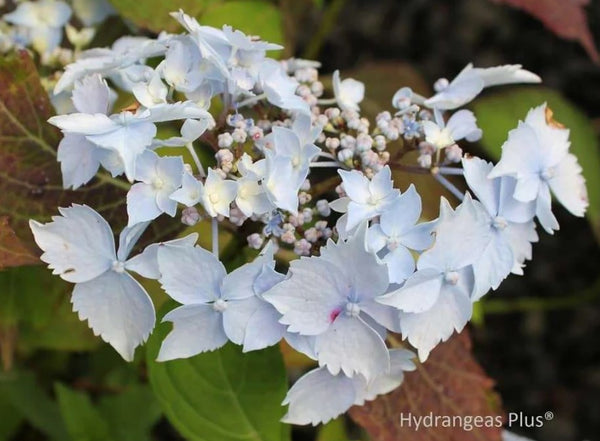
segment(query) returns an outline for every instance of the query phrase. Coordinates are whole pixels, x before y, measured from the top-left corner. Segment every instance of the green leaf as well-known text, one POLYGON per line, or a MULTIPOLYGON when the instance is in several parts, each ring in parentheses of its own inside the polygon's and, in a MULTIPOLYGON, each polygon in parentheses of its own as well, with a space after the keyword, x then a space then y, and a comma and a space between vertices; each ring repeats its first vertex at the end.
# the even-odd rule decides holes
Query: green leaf
POLYGON ((55 350, 78 351, 88 350, 96 348, 100 342, 93 334, 85 322, 80 321, 72 309, 69 299, 72 286, 53 275, 47 269, 40 266, 11 268, 0 272, 0 284, 3 288, 0 292, 0 328, 7 328, 12 327, 17 329, 17 348, 27 352, 37 349, 50 349, 55 350))
POLYGON ((145 29, 158 33, 164 30, 171 32, 176 32, 182 30, 177 21, 170 16, 169 13, 182 9, 189 15, 194 16, 199 16, 206 8, 212 4, 221 2, 223 0, 146 0, 142 1, 136 0, 110 0, 110 2, 120 14, 122 16, 136 25, 145 29))
POLYGON ((331 421, 324 425, 320 427, 317 436, 316 441, 345 441, 349 439, 347 431, 345 425, 345 420, 343 416, 331 421))
POLYGON ((55 389, 62 417, 65 423, 67 430, 73 441, 115 441, 116 439, 111 437, 108 424, 91 402, 88 396, 81 392, 73 390, 61 384, 56 384, 55 389))
POLYGON ((62 420, 58 406, 43 390, 37 382, 33 374, 29 373, 20 373, 12 372, 9 374, 0 375, 0 395, 6 397, 8 402, 35 428, 46 435, 53 440, 58 441, 66 441, 70 440, 62 420))
POLYGON ((150 433, 152 428, 158 421, 162 414, 160 406, 156 400, 152 391, 148 385, 133 385, 117 395, 104 396, 99 400, 98 409, 108 423, 111 432, 115 440, 138 441, 146 441, 150 439, 150 433))
MULTIPOLYGON (((208 8, 200 17, 201 24, 217 27, 221 27, 226 24, 242 31, 248 34, 258 36, 263 40, 273 43, 284 44, 284 38, 281 13, 275 5, 266 1, 256 0, 240 0, 238 1, 228 1, 224 3, 217 3, 208 8)), ((272 52, 271 55, 276 55, 276 52, 272 52)))
POLYGON ((546 102, 553 111, 555 119, 571 130, 571 151, 577 156, 585 177, 590 205, 587 216, 598 239, 600 239, 600 153, 598 139, 589 118, 580 110, 558 92, 544 87, 519 87, 486 96, 475 101, 472 105, 478 124, 483 131, 483 137, 481 143, 487 153, 494 159, 499 159, 502 146, 507 137, 509 130, 517 127, 518 121, 524 119, 529 109, 540 105, 546 102))
POLYGON ((138 0, 111 0, 112 4, 122 16, 138 26, 158 33, 164 30, 171 32, 181 32, 181 26, 168 14, 181 8, 189 15, 197 18, 202 25, 214 26, 220 28, 226 24, 250 34, 259 36, 266 41, 283 44, 284 39, 281 13, 275 4, 267 1, 255 0, 236 0, 232 1, 214 0, 178 0, 174 1, 154 0, 146 0, 142 2, 138 0))
POLYGON ((242 353, 240 346, 229 344, 217 351, 201 354, 191 358, 161 363, 155 361, 161 343, 171 327, 167 324, 163 324, 155 330, 148 343, 147 358, 150 382, 157 398, 170 422, 189 441, 286 441, 290 439, 289 427, 279 422, 285 411, 280 404, 285 395, 287 387, 286 375, 281 354, 278 348, 274 347, 259 352, 242 353))
MULTIPOLYGON (((9 398, 0 392, 0 441, 9 441, 19 428, 23 420, 23 418, 20 412, 10 404, 9 398)), ((2 388, 0 385, 0 391, 2 388)))

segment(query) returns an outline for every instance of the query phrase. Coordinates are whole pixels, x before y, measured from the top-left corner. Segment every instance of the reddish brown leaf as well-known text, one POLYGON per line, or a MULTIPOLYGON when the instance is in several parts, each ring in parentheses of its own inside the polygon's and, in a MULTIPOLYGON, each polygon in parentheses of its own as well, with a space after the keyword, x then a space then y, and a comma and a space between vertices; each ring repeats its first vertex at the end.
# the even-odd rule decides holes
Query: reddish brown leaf
POLYGON ((589 2, 589 0, 494 0, 495 2, 504 3, 516 8, 521 9, 538 19, 550 30, 558 36, 565 39, 577 41, 582 45, 592 60, 597 63, 600 61, 600 56, 594 43, 593 38, 588 25, 586 15, 584 8, 589 2))
POLYGON ((355 407, 350 410, 350 416, 360 425, 365 428, 374 441, 477 441, 497 441, 501 439, 501 427, 473 428, 469 431, 459 427, 442 427, 442 419, 438 420, 437 427, 427 427, 416 430, 414 423, 411 428, 405 419, 403 423, 401 417, 407 418, 411 415, 415 417, 435 416, 486 417, 485 421, 499 423, 503 417, 499 396, 493 391, 494 381, 485 374, 471 353, 471 341, 466 331, 435 348, 426 362, 417 366, 417 370, 406 374, 404 382, 398 389, 360 407, 355 407))
MULTIPOLYGON (((0 57, 0 215, 10 219, 9 226, 23 246, 34 249, 33 238, 28 225, 29 219, 46 220, 57 214, 57 207, 68 206, 72 203, 85 203, 97 210, 118 229, 126 221, 125 194, 128 184, 111 178, 105 173, 101 173, 97 178, 85 187, 76 191, 63 190, 60 168, 56 160, 56 150, 61 137, 60 133, 46 121, 54 113, 46 92, 42 86, 35 64, 27 52, 21 51, 0 57)), ((154 224, 154 231, 147 234, 156 238, 167 236, 181 226, 176 222, 171 222, 165 227, 154 224)))
POLYGON ((39 263, 38 258, 22 244, 8 224, 8 217, 0 217, 0 268, 19 266, 39 263))

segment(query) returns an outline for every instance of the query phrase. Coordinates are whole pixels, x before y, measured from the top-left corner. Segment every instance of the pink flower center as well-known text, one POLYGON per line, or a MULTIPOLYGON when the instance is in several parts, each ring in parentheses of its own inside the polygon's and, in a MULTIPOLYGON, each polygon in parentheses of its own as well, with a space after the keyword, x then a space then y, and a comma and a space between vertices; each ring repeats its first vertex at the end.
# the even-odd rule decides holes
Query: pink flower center
POLYGON ((331 312, 329 317, 330 319, 330 323, 333 323, 339 315, 341 312, 341 308, 336 308, 331 312))

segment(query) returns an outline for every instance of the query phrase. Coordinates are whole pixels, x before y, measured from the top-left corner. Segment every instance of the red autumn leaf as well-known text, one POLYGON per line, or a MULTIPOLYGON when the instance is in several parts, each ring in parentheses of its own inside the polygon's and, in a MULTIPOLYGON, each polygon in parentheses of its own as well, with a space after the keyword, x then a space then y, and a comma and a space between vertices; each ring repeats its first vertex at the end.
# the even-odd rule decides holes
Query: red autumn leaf
POLYGON ((408 417, 426 417, 430 418, 459 416, 466 423, 465 418, 484 417, 479 425, 492 425, 499 426, 503 419, 503 413, 498 395, 493 390, 494 381, 487 376, 473 357, 471 350, 471 343, 469 334, 465 331, 435 348, 425 364, 417 364, 417 371, 406 373, 404 383, 393 392, 383 396, 361 407, 353 407, 350 411, 350 416, 369 433, 373 441, 477 441, 499 441, 501 437, 501 427, 454 427, 443 427, 449 419, 438 419, 437 423, 421 420, 421 427, 416 429, 414 419, 409 426, 408 417))
POLYGON ((22 244, 8 224, 8 217, 0 217, 0 269, 7 267, 11 267, 39 263, 39 261, 35 255, 22 244))
POLYGON ((600 56, 594 43, 593 38, 588 25, 586 15, 584 8, 589 2, 589 0, 494 0, 495 2, 504 3, 516 8, 521 9, 539 20, 550 30, 558 36, 565 39, 577 41, 582 45, 592 60, 597 63, 600 61, 600 56))

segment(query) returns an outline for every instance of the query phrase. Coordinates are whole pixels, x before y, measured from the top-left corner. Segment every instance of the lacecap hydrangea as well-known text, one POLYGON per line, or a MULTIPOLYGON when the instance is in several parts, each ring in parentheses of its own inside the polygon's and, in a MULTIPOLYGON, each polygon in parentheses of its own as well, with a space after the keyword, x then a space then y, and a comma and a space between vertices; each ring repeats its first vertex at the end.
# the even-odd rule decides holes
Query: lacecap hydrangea
MULTIPOLYGON (((111 227, 91 206, 75 205, 61 209, 49 223, 31 222, 31 228, 50 270, 74 285, 72 308, 126 360, 133 360, 135 348, 144 343, 155 326, 155 307, 138 277, 158 280, 166 293, 180 305, 162 318, 174 325, 160 347, 158 361, 190 357, 232 343, 252 352, 284 341, 319 365, 295 382, 283 403, 289 407, 284 421, 294 424, 319 424, 401 385, 404 373, 425 362, 433 349, 470 322, 474 304, 511 274, 522 274, 538 238, 537 223, 551 235, 559 226, 552 210, 552 196, 575 216, 584 216, 588 204, 584 179, 576 157, 570 152, 569 131, 555 121, 546 103, 534 108, 508 133, 497 165, 463 152, 483 135, 474 113, 462 108, 488 87, 514 83, 538 83, 541 78, 516 64, 480 69, 468 64, 453 80, 438 79, 432 96, 424 97, 403 86, 391 99, 391 110, 379 113, 373 122, 361 114, 361 103, 368 92, 362 82, 333 73, 333 91, 328 94, 319 78, 319 63, 300 59, 274 60, 269 55, 283 48, 225 25, 220 29, 204 26, 180 10, 171 14, 182 26, 181 34, 161 33, 157 38, 123 37, 109 47, 79 51, 54 84, 53 94, 68 94, 73 105, 48 121, 65 134, 57 150, 65 188, 76 189, 92 182, 99 171, 126 189, 128 222, 115 243, 111 227), (212 251, 198 246, 196 233, 149 245, 133 256, 141 235, 157 218, 169 218, 190 227, 204 219, 211 223, 212 251), (429 174, 457 200, 440 199, 438 219, 424 219, 418 187, 395 188, 394 175, 413 172, 429 174), (259 251, 256 258, 228 272, 219 258, 219 229, 245 235, 249 247, 259 251), (294 255, 285 274, 275 262, 284 250, 294 255), (116 90, 135 104, 121 110, 113 108, 116 90), (159 127, 178 123, 179 135, 162 139, 159 127), (451 182, 449 175, 464 177, 467 193, 451 182), (417 152, 413 164, 398 161, 409 152, 417 152), (320 184, 334 181, 328 192, 320 184)), ((24 1, 6 20, 29 27, 24 1)), ((45 31, 53 36, 69 17, 64 7, 45 31)), ((38 30, 31 35, 30 43, 36 44, 38 30)))

